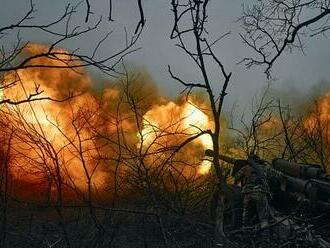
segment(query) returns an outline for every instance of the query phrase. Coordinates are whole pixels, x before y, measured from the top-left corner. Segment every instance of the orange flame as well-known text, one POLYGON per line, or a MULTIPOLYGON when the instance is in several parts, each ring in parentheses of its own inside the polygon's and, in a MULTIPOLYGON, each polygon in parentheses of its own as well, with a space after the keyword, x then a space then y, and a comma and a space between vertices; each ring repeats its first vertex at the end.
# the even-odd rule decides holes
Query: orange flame
MULTIPOLYGON (((143 117, 143 129, 141 133, 140 142, 142 142, 145 147, 150 146, 153 142, 158 143, 161 145, 166 144, 174 145, 176 143, 180 142, 178 139, 191 136, 198 133, 202 130, 210 129, 212 127, 212 123, 207 115, 190 100, 181 105, 171 101, 163 105, 157 105, 152 107, 143 117)), ((211 137, 208 135, 203 135, 194 140, 194 143, 202 145, 203 149, 212 149, 213 145, 211 137)), ((211 161, 203 160, 198 169, 199 174, 207 174, 211 167, 211 161)), ((156 143, 155 148, 159 148, 156 143)))
MULTIPOLYGON (((49 68, 33 68, 15 71, 5 74, 3 84, 13 86, 0 91, 0 99, 8 98, 15 101, 23 100, 38 92, 37 97, 50 97, 56 99, 63 99, 73 93, 79 96, 62 103, 50 101, 35 101, 18 105, 1 105, 0 110, 6 115, 0 121, 5 125, 10 124, 14 129, 13 148, 10 152, 10 172, 14 180, 25 190, 27 184, 34 184, 42 192, 46 192, 48 187, 51 193, 56 196, 56 182, 61 181, 70 192, 81 192, 85 196, 88 189, 87 180, 91 180, 90 184, 96 190, 107 190, 112 171, 112 166, 111 162, 98 159, 99 157, 107 159, 117 154, 116 148, 105 145, 102 136, 115 137, 119 124, 133 145, 141 145, 146 149, 149 145, 154 150, 167 146, 177 145, 185 138, 190 137, 206 129, 212 129, 213 124, 209 117, 202 109, 202 104, 196 103, 191 98, 189 102, 179 103, 157 99, 157 104, 152 104, 143 116, 141 133, 136 138, 137 128, 131 118, 130 107, 124 107, 118 110, 117 106, 123 93, 117 88, 105 88, 101 94, 96 94, 93 88, 93 82, 83 69, 69 69, 50 68, 54 66, 63 66, 63 61, 69 58, 56 59, 40 57, 30 63, 49 65, 49 68)), ((204 150, 213 148, 211 137, 207 135, 202 135, 193 141, 193 145, 200 147, 204 150)), ((32 44, 25 48, 24 52, 28 54, 35 54, 44 52, 47 46, 32 44)), ((203 175, 208 173, 211 167, 211 162, 203 161, 198 168, 198 173, 203 175)), ((195 152, 189 159, 193 160, 197 157, 195 152)))
MULTIPOLYGON (((79 112, 86 102, 91 109, 97 109, 94 97, 88 93, 83 96, 74 98, 68 103, 61 104, 50 101, 34 101, 18 105, 1 105, 1 109, 10 119, 15 128, 14 148, 11 153, 12 160, 11 171, 13 179, 38 184, 43 184, 45 188, 44 177, 51 177, 55 170, 55 156, 63 178, 66 183, 74 182, 74 186, 82 190, 86 190, 86 175, 94 170, 93 161, 86 161, 87 173, 83 168, 74 147, 78 145, 76 136, 78 131, 73 128, 73 118, 77 118, 75 125, 79 125, 83 139, 82 150, 89 151, 88 158, 96 152, 91 141, 85 141, 91 134, 86 130, 87 123, 83 123, 84 119, 79 116, 79 112)), ((66 98, 72 92, 79 94, 90 89, 91 81, 82 69, 62 69, 50 68, 54 66, 63 66, 65 58, 54 59, 42 57, 32 60, 31 64, 42 64, 50 66, 49 68, 33 68, 15 71, 5 74, 3 85, 12 85, 12 87, 6 88, 2 91, 2 98, 17 101, 26 99, 35 94, 34 98, 50 97, 56 99, 66 98)), ((37 54, 44 52, 48 47, 36 44, 25 47, 24 53, 37 54)), ((95 171, 93 184, 104 184, 105 180, 103 174, 95 171)))
POLYGON ((313 131, 319 121, 320 126, 321 125, 322 125, 330 123, 330 92, 327 92, 317 103, 313 111, 312 115, 308 117, 305 121, 305 126, 308 130, 313 131))

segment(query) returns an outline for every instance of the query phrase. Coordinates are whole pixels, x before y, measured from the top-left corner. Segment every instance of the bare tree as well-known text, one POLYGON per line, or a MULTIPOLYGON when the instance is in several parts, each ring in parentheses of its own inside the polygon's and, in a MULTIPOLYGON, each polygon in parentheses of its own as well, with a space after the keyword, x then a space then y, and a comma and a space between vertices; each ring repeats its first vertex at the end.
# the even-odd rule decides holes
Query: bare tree
POLYGON ((223 223, 224 200, 225 182, 223 173, 223 169, 219 161, 219 137, 222 131, 220 124, 220 120, 224 99, 227 93, 226 91, 232 74, 226 71, 225 66, 213 51, 214 45, 230 33, 226 33, 213 41, 207 40, 207 31, 206 26, 208 18, 207 9, 209 4, 209 0, 203 1, 190 0, 186 1, 172 0, 171 4, 174 17, 174 23, 170 38, 178 41, 177 46, 183 50, 195 65, 200 73, 202 82, 189 82, 175 75, 169 65, 169 72, 173 79, 177 81, 185 87, 184 91, 189 95, 192 90, 202 90, 207 94, 210 107, 210 113, 214 122, 214 126, 212 130, 201 130, 200 134, 204 133, 212 137, 214 154, 213 159, 214 170, 216 174, 218 181, 219 202, 217 207, 216 228, 216 236, 220 239, 225 238, 223 223), (218 67, 219 75, 216 81, 222 83, 222 87, 219 93, 215 93, 215 89, 221 88, 221 84, 219 85, 212 83, 210 76, 210 61, 218 67))
POLYGON ((289 106, 283 106, 280 101, 268 97, 268 88, 261 97, 253 106, 251 119, 243 115, 240 120, 238 127, 234 127, 233 121, 230 127, 237 135, 234 146, 247 155, 252 154, 260 155, 264 160, 270 160, 276 157, 284 158, 290 161, 306 163, 313 163, 322 165, 323 169, 327 171, 329 164, 329 151, 327 148, 329 144, 329 120, 323 116, 327 116, 323 114, 322 103, 316 100, 307 112, 303 113, 298 111, 294 114, 289 106))
MULTIPOLYGON (((7 218, 8 199, 9 189, 9 185, 10 179, 9 181, 10 173, 10 149, 12 148, 12 144, 11 144, 14 133, 14 131, 9 129, 5 138, 1 140, 2 147, 0 155, 1 181, 0 186, 1 194, 0 192, 1 210, 2 208, 1 217, 1 234, 0 241, 1 245, 5 245, 6 241, 7 218)), ((6 128, 2 123, 1 128, 6 128)))
POLYGON ((294 49, 298 49, 304 52, 304 39, 309 36, 325 35, 330 28, 329 24, 330 4, 330 0, 300 0, 296 1, 284 0, 268 0, 257 2, 247 6, 244 10, 241 19, 243 28, 245 32, 240 35, 243 40, 256 54, 257 58, 251 57, 244 58, 242 61, 248 68, 257 65, 266 65, 265 73, 269 79, 271 76, 271 70, 273 65, 283 53, 294 49))
MULTIPOLYGON (((106 33, 103 37, 96 41, 89 54, 81 52, 78 46, 69 51, 61 48, 66 42, 77 40, 87 34, 98 30, 102 21, 102 16, 97 19, 91 20, 87 17, 91 14, 89 1, 86 1, 88 7, 86 19, 87 25, 79 25, 72 20, 80 13, 82 1, 75 5, 68 4, 60 15, 53 20, 46 23, 40 23, 35 5, 32 0, 29 3, 29 8, 24 15, 15 22, 9 24, 5 24, 0 27, 0 42, 1 46, 0 53, 0 93, 18 84, 18 79, 10 81, 4 79, 5 73, 32 68, 46 68, 69 69, 75 70, 84 67, 96 67, 102 72, 113 77, 122 74, 117 68, 118 63, 127 55, 139 49, 135 45, 142 31, 145 21, 143 15, 143 8, 139 1, 139 7, 141 15, 141 19, 135 32, 130 38, 126 32, 126 42, 122 48, 120 48, 112 54, 101 55, 99 51, 103 44, 108 41, 111 36, 111 32, 106 33), (52 42, 35 53, 30 54, 27 52, 32 45, 30 41, 21 36, 22 31, 38 32, 43 35, 47 35, 52 42), (47 63, 41 60, 43 58, 48 59, 47 63)), ((18 104, 36 100, 52 100, 45 97, 39 97, 42 93, 37 81, 35 91, 28 94, 26 99, 15 101, 8 99, 1 93, 0 104, 18 104)))
MULTIPOLYGON (((247 117, 244 112, 239 119, 239 123, 235 123, 236 116, 232 116, 231 124, 229 129, 234 131, 237 135, 235 143, 245 156, 248 156, 252 154, 261 156, 265 159, 269 159, 273 156, 277 156, 282 149, 282 141, 283 131, 279 117, 276 112, 278 109, 278 102, 273 98, 269 98, 269 84, 262 93, 261 95, 254 98, 252 103, 251 110, 249 111, 247 117)), ((283 108, 280 108, 284 122, 287 122, 284 118, 283 108)))
POLYGON ((324 109, 322 109, 321 103, 316 101, 313 106, 312 111, 305 117, 300 118, 301 122, 302 141, 300 141, 305 143, 304 160, 308 159, 310 161, 303 161, 306 162, 311 162, 316 163, 321 165, 325 171, 329 171, 330 159, 329 147, 330 143, 330 123, 329 119, 325 118, 323 113, 324 109))

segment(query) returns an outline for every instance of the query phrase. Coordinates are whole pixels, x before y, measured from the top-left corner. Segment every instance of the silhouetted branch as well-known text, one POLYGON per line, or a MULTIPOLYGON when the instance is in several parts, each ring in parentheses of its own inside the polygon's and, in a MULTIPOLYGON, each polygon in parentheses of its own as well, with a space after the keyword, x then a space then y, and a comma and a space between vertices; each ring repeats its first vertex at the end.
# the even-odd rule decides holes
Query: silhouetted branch
POLYGON ((140 19, 137 25, 135 30, 135 34, 139 33, 139 31, 141 28, 142 30, 145 24, 145 20, 146 21, 144 16, 144 12, 142 4, 142 0, 137 0, 139 10, 140 18, 140 19))
POLYGON ((271 78, 271 69, 273 65, 285 51, 297 48, 303 51, 302 37, 306 36, 309 30, 310 36, 324 33, 329 29, 328 18, 322 23, 321 20, 324 20, 330 13, 330 1, 327 0, 323 1, 318 0, 306 1, 301 0, 295 1, 289 1, 267 0, 252 5, 252 7, 245 9, 241 18, 243 28, 245 33, 240 35, 244 43, 254 50, 254 51, 260 59, 249 57, 244 58, 241 62, 245 64, 248 68, 255 65, 266 65, 265 71, 267 78, 271 78), (315 28, 309 26, 316 26, 315 28))

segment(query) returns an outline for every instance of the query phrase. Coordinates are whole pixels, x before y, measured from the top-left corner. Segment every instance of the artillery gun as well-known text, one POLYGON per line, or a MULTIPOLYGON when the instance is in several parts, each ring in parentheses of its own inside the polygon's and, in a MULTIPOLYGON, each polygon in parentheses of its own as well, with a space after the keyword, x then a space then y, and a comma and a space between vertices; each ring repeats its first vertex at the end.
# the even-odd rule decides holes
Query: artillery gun
POLYGON ((263 174, 268 179, 268 183, 270 187, 271 193, 275 198, 279 194, 288 198, 294 198, 298 201, 304 201, 309 203, 311 207, 316 207, 324 209, 324 211, 330 211, 330 175, 326 174, 320 165, 296 163, 287 161, 287 160, 275 158, 270 165, 266 161, 260 160, 255 160, 251 158, 245 159, 236 159, 223 155, 219 155, 219 159, 226 162, 234 165, 232 170, 236 170, 243 164, 249 164, 254 167, 259 174, 263 174))
MULTIPOLYGON (((330 228, 329 224, 330 220, 330 176, 324 171, 320 165, 297 163, 278 158, 273 159, 271 163, 251 157, 247 159, 236 159, 223 155, 219 155, 219 159, 232 165, 232 171, 238 170, 243 166, 248 164, 254 168, 261 175, 266 179, 271 196, 269 200, 273 213, 276 212, 276 217, 273 216, 275 223, 278 222, 279 229, 286 230, 284 233, 288 233, 294 230, 297 234, 300 230, 304 230, 306 239, 312 239, 311 243, 316 242, 317 246, 296 246, 299 247, 330 247, 330 228), (323 238, 310 234, 315 233, 321 234, 323 238)), ((214 155, 208 150, 205 155, 210 156, 214 155)), ((235 209, 240 206, 234 206, 235 209)), ((271 227, 274 228, 274 223, 271 227)))
POLYGON ((303 200, 307 201, 311 206, 318 207, 322 209, 330 211, 330 175, 327 175, 320 165, 298 163, 290 162, 286 160, 282 159, 274 159, 272 162, 272 171, 278 174, 277 180, 279 180, 281 190, 288 194, 300 194, 303 200))

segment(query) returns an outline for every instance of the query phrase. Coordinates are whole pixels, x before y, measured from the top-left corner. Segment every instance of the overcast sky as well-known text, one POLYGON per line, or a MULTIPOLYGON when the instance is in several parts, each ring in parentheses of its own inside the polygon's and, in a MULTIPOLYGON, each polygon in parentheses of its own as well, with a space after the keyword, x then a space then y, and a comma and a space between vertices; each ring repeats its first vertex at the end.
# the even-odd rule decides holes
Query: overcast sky
MULTIPOLYGON (((199 75, 196 69, 182 51, 175 47, 175 41, 169 39, 173 19, 170 9, 169 0, 143 0, 146 20, 146 25, 138 44, 143 49, 125 58, 130 62, 147 69, 164 93, 174 97, 182 87, 171 79, 167 71, 168 64, 185 79, 197 79, 199 75)), ((235 101, 240 107, 250 103, 251 96, 255 95, 268 82, 263 72, 263 66, 248 70, 242 65, 236 64, 245 56, 251 54, 251 50, 244 45, 238 35, 241 30, 239 23, 235 22, 241 13, 243 1, 246 5, 253 0, 212 0, 209 5, 209 19, 208 28, 211 40, 231 30, 231 35, 225 40, 216 46, 215 51, 228 70, 233 72, 232 80, 228 89, 229 94, 226 103, 228 109, 235 101)), ((305 44, 306 56, 298 52, 291 54, 286 54, 274 65, 273 76, 278 79, 273 83, 278 88, 295 88, 301 91, 306 91, 323 80, 330 80, 330 69, 329 65, 330 53, 330 39, 321 36, 307 40, 305 44)), ((96 20, 100 15, 104 15, 104 21, 99 30, 78 40, 64 44, 70 48, 79 47, 88 51, 106 32, 113 31, 112 37, 102 46, 102 54, 111 54, 123 45, 124 25, 131 34, 139 18, 137 10, 136 0, 113 0, 113 17, 115 22, 106 21, 108 9, 108 0, 91 1, 91 9, 94 13, 91 21, 96 20)), ((0 19, 0 24, 8 24, 22 16, 28 5, 28 0, 1 0, 0 19)), ((34 0, 38 12, 34 21, 47 21, 59 15, 69 1, 61 0, 34 0)), ((35 42, 46 43, 50 41, 50 37, 32 33, 21 33, 22 36, 35 42)), ((75 21, 80 22, 84 19, 85 3, 80 6, 81 14, 75 21)), ((217 71, 213 70, 212 74, 217 76, 217 71)), ((298 93, 292 91, 293 96, 298 93)))

